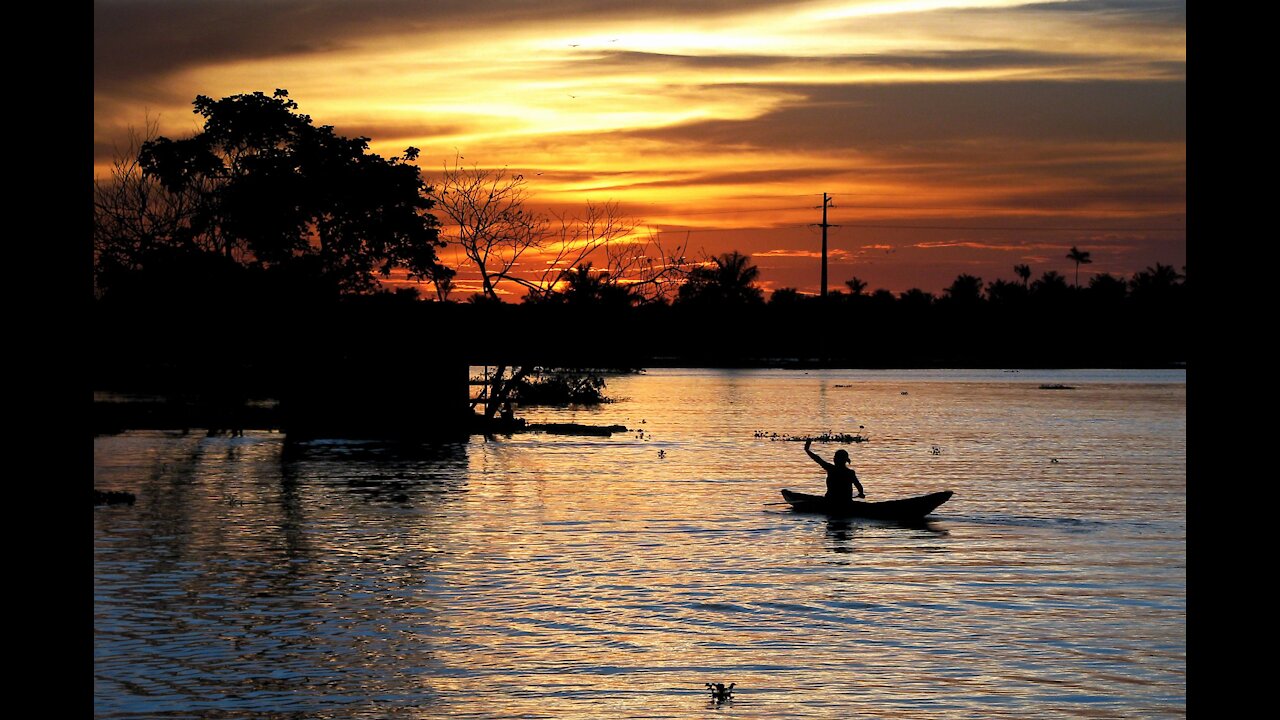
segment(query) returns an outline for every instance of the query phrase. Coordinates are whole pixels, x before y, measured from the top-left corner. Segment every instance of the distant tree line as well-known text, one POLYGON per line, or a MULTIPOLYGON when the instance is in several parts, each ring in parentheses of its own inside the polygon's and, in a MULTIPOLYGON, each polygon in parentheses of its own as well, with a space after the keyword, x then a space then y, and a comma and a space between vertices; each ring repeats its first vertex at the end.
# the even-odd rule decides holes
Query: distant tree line
POLYGON ((1185 361, 1186 280, 1183 274, 1160 262, 1126 279, 1101 273, 1079 288, 1053 270, 1032 281, 1024 268, 1014 268, 1018 280, 997 279, 986 283, 979 277, 961 273, 939 296, 917 288, 896 294, 882 288, 868 293, 866 283, 855 276, 845 283, 847 290, 820 297, 784 287, 766 297, 758 285, 758 269, 742 254, 731 251, 690 270, 674 297, 644 299, 584 283, 565 287, 539 302, 487 307, 485 326, 504 328, 503 337, 521 348, 546 344, 535 333, 521 334, 525 328, 554 329, 554 342, 540 352, 565 363, 577 358, 592 366, 651 366, 659 364, 773 365, 825 364, 858 367, 1159 366, 1185 361))
MULTIPOLYGON (((557 290, 520 304, 490 300, 426 301, 412 291, 381 291, 318 302, 303 311, 245 304, 233 315, 212 307, 205 313, 187 303, 99 304, 97 328, 103 374, 125 383, 182 385, 193 379, 258 386, 266 396, 290 374, 320 357, 344 355, 356 347, 375 347, 402 365, 458 356, 475 365, 489 364, 515 388, 528 376, 553 368, 638 368, 664 365, 909 367, 1156 367, 1186 361, 1187 290, 1184 275, 1161 263, 1123 279, 1102 273, 1078 289, 1052 270, 1029 282, 998 279, 990 282, 963 273, 939 296, 916 288, 896 294, 882 289, 868 293, 860 279, 850 278, 846 290, 822 298, 783 288, 766 298, 755 282, 755 267, 740 253, 728 253, 692 271, 673 298, 645 298, 614 285, 593 283, 589 271, 557 290)), ((395 384, 395 378, 369 376, 370 387, 395 384)), ((497 392, 490 409, 494 414, 507 396, 497 392)))

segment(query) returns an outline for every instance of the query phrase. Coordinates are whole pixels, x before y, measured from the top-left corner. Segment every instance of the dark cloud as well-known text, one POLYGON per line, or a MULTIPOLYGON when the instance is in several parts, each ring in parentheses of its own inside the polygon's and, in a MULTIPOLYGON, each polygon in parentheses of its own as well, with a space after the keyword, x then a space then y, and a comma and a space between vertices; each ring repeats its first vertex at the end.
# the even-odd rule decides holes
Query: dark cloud
MULTIPOLYGON (((921 26, 942 27, 941 23, 970 22, 974 20, 1006 18, 1027 22, 1042 18, 1047 18, 1080 23, 1081 27, 1097 31, 1116 30, 1129 33, 1138 32, 1160 32, 1186 30, 1186 2, 1181 0, 1062 0, 1046 2, 1029 2, 1016 6, 944 8, 915 14, 913 20, 921 26)), ((852 18, 841 22, 842 27, 883 27, 887 23, 899 23, 902 16, 889 15, 876 18, 852 18)))
POLYGON ((406 123, 361 123, 335 125, 335 132, 346 137, 367 137, 374 143, 399 142, 428 142, 434 138, 456 135, 464 130, 464 126, 453 124, 406 123))
POLYGON ((636 131, 637 136, 740 148, 799 148, 855 151, 869 148, 990 139, 1047 142, 1185 142, 1186 87, 1183 81, 1093 81, 1044 81, 866 84, 833 86, 757 85, 752 87, 802 94, 806 98, 754 119, 702 121, 664 129, 636 131))
POLYGON ((100 92, 113 92, 151 100, 168 99, 151 81, 194 66, 251 58, 269 58, 341 48, 344 38, 367 31, 374 22, 360 15, 357 4, 322 4, 320 12, 309 12, 312 3, 286 1, 265 3, 243 0, 172 2, 164 0, 103 0, 94 4, 94 58, 95 88, 100 92), (344 25, 350 32, 337 32, 344 25))
POLYGON ((539 24, 555 29, 566 18, 589 18, 594 22, 670 16, 675 20, 683 16, 738 12, 760 6, 784 6, 793 4, 776 0, 710 0, 692 4, 675 0, 649 0, 643 4, 628 0, 542 0, 516 3, 509 0, 362 0, 270 0, 97 0, 94 5, 94 69, 96 86, 159 100, 161 91, 153 85, 155 79, 186 68, 235 60, 264 59, 338 50, 364 38, 401 36, 539 24))
MULTIPOLYGON (((193 67, 237 60, 264 59, 337 51, 369 37, 385 37, 388 44, 397 42, 396 37, 435 33, 445 34, 487 28, 546 26, 549 33, 564 25, 564 18, 588 19, 599 26, 614 21, 670 17, 674 25, 690 17, 712 17, 770 7, 784 8, 805 3, 774 0, 704 0, 695 4, 676 0, 543 0, 517 3, 506 0, 365 0, 359 3, 342 0, 206 0, 97 0, 94 5, 94 73, 97 88, 151 101, 174 100, 155 81, 169 74, 193 67)), ((789 60, 790 64, 925 68, 1057 67, 1078 62, 1080 55, 1008 51, 975 51, 789 60)), ((919 14, 944 18, 950 13, 1052 13, 1119 23, 1150 22, 1185 28, 1185 2, 1126 0, 1086 0, 1082 2, 1031 3, 1013 8, 946 9, 919 14)), ((634 53, 606 55, 598 61, 638 66, 660 62, 713 69, 767 66, 778 60, 759 56, 678 57, 634 53)), ((865 26, 868 19, 858 18, 844 22, 865 26)))
POLYGON ((601 191, 657 187, 668 188, 702 187, 710 185, 733 185, 817 179, 834 175, 839 172, 821 168, 798 168, 787 170, 772 170, 705 173, 688 173, 675 177, 668 177, 656 180, 602 184, 587 189, 593 191, 601 191))
POLYGON ((1107 16, 1121 17, 1129 20, 1140 19, 1172 26, 1186 26, 1186 0, 1071 0, 1051 2, 1035 2, 1020 6, 1015 10, 1023 12, 1052 12, 1076 15, 1107 16))
MULTIPOLYGON (((1174 192, 1166 194, 1152 194, 1143 192, 1146 188, 1142 186, 1126 185, 1123 180, 1113 180, 1114 188, 1106 193, 1060 189, 1035 193, 1002 194, 994 193, 983 201, 987 206, 1038 213, 1049 212, 1077 212, 1083 209, 1095 209, 1099 211, 1122 208, 1127 214, 1151 213, 1132 222, 1136 224, 1174 227, 1181 217, 1170 217, 1166 214, 1171 206, 1185 206, 1185 195, 1174 192)), ((1109 220, 1113 225, 1118 221, 1109 220)))
POLYGON ((1152 61, 1148 66, 1159 74, 1175 78, 1180 78, 1185 79, 1186 75, 1186 61, 1152 61))
MULTIPOLYGON (((814 69, 853 71, 890 69, 952 71, 1041 69, 1054 69, 1079 66, 1097 69, 1108 64, 1134 64, 1131 58, 1091 54, 995 49, 904 53, 855 54, 799 57, 747 54, 683 55, 632 51, 600 52, 574 65, 590 63, 592 69, 608 72, 624 69, 639 71, 680 69, 713 72, 735 70, 814 69)), ((1144 63, 1147 69, 1161 75, 1178 74, 1186 64, 1164 62, 1144 63)))

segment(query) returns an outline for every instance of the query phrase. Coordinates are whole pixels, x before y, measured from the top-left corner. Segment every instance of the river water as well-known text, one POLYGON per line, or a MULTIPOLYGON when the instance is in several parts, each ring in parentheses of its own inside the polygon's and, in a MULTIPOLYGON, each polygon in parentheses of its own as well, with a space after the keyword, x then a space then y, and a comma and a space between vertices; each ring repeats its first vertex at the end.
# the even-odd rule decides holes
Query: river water
POLYGON ((632 431, 607 438, 529 433, 416 450, 336 440, 286 446, 279 434, 247 432, 244 438, 210 438, 143 431, 95 438, 95 487, 136 492, 137 504, 94 511, 94 715, 101 718, 776 718, 979 718, 1184 717, 1186 692, 1186 387, 1184 371, 823 371, 665 369, 609 379, 607 392, 619 401, 594 409, 522 409, 529 420, 626 425, 632 431), (822 493, 824 475, 797 443, 772 439, 773 434, 863 433, 866 443, 813 445, 823 457, 846 447, 871 501, 951 489, 956 495, 919 528, 797 514, 778 504, 780 487, 822 493), (708 682, 737 683, 731 701, 715 704, 703 686, 708 682))

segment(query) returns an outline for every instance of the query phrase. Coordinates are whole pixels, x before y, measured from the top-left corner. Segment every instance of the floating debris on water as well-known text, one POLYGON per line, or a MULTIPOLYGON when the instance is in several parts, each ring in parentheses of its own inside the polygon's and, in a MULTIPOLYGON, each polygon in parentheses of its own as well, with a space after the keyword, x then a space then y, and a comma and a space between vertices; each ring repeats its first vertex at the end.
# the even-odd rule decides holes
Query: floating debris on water
POLYGON ((531 423, 526 426, 526 430, 551 434, 567 435, 610 436, 615 432, 619 433, 629 431, 624 425, 595 426, 573 423, 531 423))
POLYGON ((705 687, 710 691, 712 701, 718 704, 728 701, 732 698, 732 691, 737 683, 730 683, 727 687, 722 683, 705 683, 705 687))
POLYGON ((94 502, 95 506, 102 505, 125 504, 132 506, 136 501, 136 496, 132 493, 121 491, 105 491, 94 489, 94 502))
POLYGON ((1041 384, 1038 389, 1047 390, 1072 390, 1077 389, 1073 386, 1061 384, 1041 384))
POLYGON ((1050 461, 1051 464, 1059 464, 1059 460, 1056 458, 1051 458, 1050 461))
POLYGON ((905 396, 909 394, 908 391, 902 391, 901 390, 900 395, 905 396))
POLYGON ((939 455, 943 452, 940 447, 936 445, 932 445, 930 453, 933 455, 939 455))
POLYGON ((869 441, 869 436, 858 434, 825 432, 819 435, 801 435, 783 434, 761 430, 757 430, 754 434, 755 439, 767 439, 771 441, 807 442, 832 443, 857 443, 869 441))

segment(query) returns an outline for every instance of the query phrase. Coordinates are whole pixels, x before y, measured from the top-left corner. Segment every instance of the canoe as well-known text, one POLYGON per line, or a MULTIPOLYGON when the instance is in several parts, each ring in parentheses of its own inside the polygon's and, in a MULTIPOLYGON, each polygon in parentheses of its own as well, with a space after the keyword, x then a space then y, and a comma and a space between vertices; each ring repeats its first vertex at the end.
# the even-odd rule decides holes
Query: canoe
POLYGON ((794 492, 783 488, 782 493, 784 499, 795 511, 822 513, 835 516, 905 521, 919 521, 952 497, 953 491, 945 491, 919 496, 879 502, 852 501, 843 503, 828 501, 824 496, 794 492))

